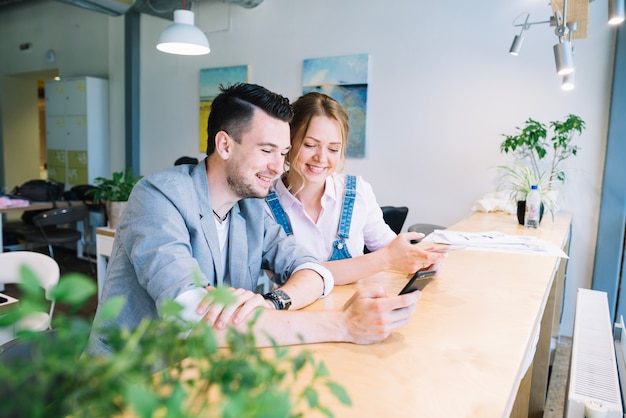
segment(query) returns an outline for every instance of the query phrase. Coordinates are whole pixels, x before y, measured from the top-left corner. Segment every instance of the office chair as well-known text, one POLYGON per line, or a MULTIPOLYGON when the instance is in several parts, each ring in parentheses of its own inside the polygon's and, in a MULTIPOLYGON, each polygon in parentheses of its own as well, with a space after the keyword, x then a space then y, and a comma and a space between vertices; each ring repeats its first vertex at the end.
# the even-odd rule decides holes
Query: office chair
MULTIPOLYGON (((408 214, 408 207, 392 206, 382 206, 381 209, 383 214, 383 218, 386 224, 398 235, 401 231, 405 221, 408 214)), ((372 252, 365 245, 363 250, 364 254, 372 252)))
MULTIPOLYGON (((417 232, 424 233, 426 237, 427 236, 435 230, 439 230, 446 229, 446 227, 437 225, 436 224, 422 223, 417 223, 408 227, 408 231, 411 232, 417 232)), ((418 243, 421 240, 417 240, 418 243)))
POLYGON ((48 312, 36 312, 31 314, 20 320, 18 327, 21 329, 28 329, 34 331, 44 331, 49 329, 54 311, 55 303, 50 294, 51 289, 58 283, 60 275, 59 264, 51 257, 41 253, 29 251, 0 252, 0 283, 5 284, 13 284, 21 282, 20 272, 20 268, 25 265, 31 269, 39 281, 40 285, 45 291, 46 299, 50 301, 50 307, 48 312))
POLYGON ((396 234, 400 234, 401 231, 409 211, 408 207, 402 206, 382 206, 381 209, 383 213, 383 218, 385 221, 396 234))
POLYGON ((82 232, 76 229, 60 226, 86 220, 88 216, 88 208, 85 206, 71 206, 69 207, 53 209, 44 212, 34 217, 33 222, 37 229, 33 231, 25 233, 23 239, 29 244, 43 244, 47 246, 50 256, 54 258, 53 245, 67 243, 75 243, 82 239, 82 232))

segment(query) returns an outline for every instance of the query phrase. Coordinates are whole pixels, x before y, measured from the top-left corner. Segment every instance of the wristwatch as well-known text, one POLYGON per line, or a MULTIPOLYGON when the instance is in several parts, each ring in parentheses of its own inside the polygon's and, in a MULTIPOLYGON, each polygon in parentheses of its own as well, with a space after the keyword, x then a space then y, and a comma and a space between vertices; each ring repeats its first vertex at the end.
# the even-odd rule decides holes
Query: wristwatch
POLYGON ((270 292, 263 295, 264 298, 273 302, 277 310, 287 310, 291 305, 291 299, 287 293, 279 289, 270 292))

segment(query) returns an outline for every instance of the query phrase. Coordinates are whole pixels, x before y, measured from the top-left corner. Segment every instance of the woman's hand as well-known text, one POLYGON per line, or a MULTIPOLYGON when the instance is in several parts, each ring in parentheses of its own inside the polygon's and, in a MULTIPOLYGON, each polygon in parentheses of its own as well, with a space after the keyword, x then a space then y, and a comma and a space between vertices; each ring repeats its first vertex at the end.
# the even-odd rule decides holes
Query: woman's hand
POLYGON ((384 248, 380 250, 385 257, 387 268, 385 269, 400 272, 406 274, 412 274, 418 270, 426 268, 431 269, 437 269, 437 262, 445 257, 446 253, 430 251, 419 246, 411 244, 411 240, 417 240, 424 235, 416 232, 409 232, 405 233, 401 233, 384 248))

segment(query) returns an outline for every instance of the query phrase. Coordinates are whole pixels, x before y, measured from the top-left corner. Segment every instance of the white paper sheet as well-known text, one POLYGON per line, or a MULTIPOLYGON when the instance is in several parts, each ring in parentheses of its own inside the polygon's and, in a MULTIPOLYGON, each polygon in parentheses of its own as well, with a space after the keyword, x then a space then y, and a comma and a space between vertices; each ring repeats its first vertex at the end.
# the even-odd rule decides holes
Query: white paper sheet
POLYGON ((559 247, 551 243, 532 236, 509 235, 497 231, 479 232, 468 232, 449 230, 436 230, 424 238, 421 242, 430 242, 458 246, 462 246, 469 250, 474 250, 531 254, 556 256, 563 258, 568 258, 567 254, 559 247))

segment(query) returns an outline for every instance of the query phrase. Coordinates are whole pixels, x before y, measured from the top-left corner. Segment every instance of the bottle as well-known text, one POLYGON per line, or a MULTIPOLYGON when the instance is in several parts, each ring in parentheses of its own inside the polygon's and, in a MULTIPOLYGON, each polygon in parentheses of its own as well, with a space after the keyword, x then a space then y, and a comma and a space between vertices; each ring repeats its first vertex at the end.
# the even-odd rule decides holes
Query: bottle
POLYGON ((540 211, 541 199, 537 185, 532 185, 530 190, 526 198, 526 202, 524 222, 524 228, 538 228, 540 217, 540 211))

